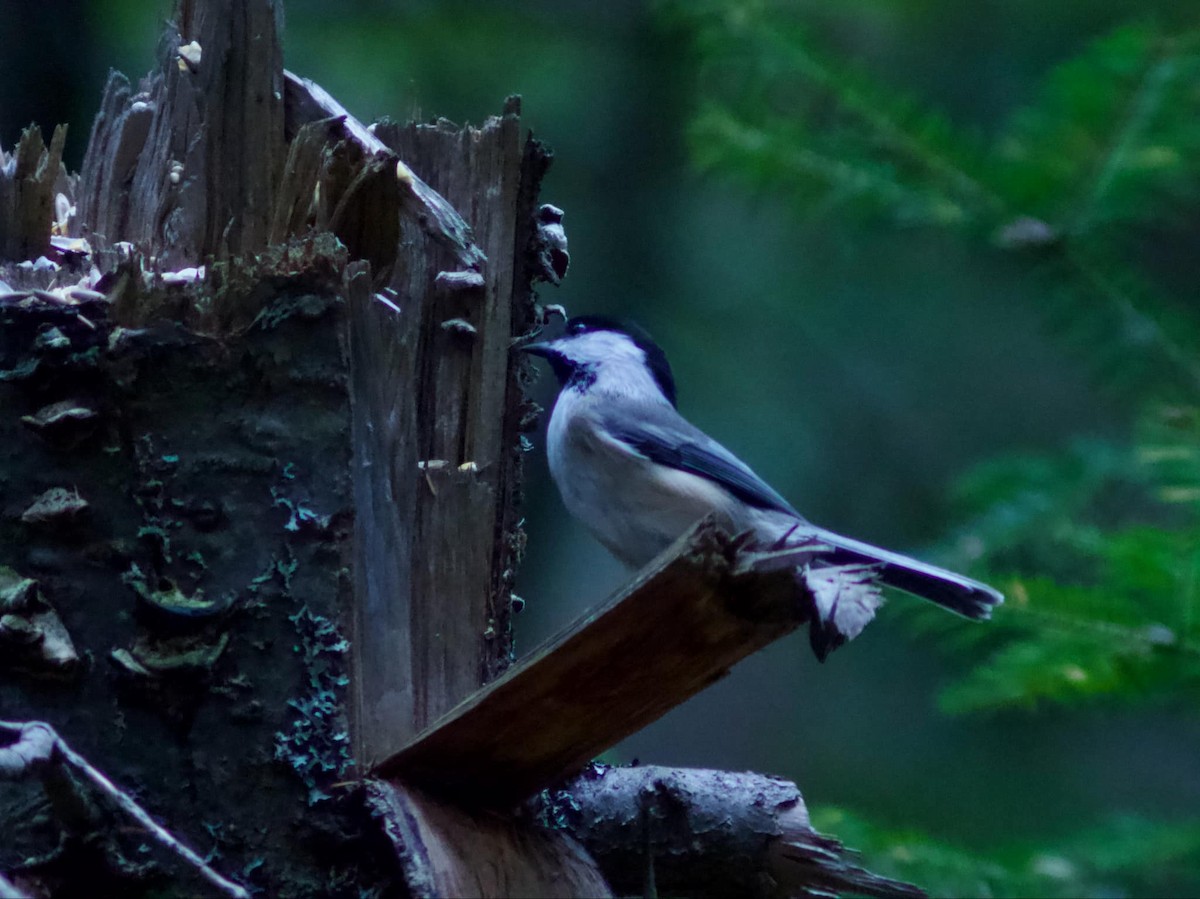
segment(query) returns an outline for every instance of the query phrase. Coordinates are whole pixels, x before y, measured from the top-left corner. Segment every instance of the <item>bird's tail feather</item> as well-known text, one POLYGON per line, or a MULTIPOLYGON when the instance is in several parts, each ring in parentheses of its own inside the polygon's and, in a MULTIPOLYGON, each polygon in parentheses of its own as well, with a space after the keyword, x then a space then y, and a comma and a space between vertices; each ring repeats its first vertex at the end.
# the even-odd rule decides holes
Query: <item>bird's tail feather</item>
POLYGON ((992 608, 1003 602, 1003 595, 985 584, 938 567, 856 540, 818 528, 812 536, 833 547, 833 553, 822 553, 822 560, 835 564, 864 564, 877 565, 879 581, 887 585, 935 603, 965 617, 978 620, 990 618, 992 608))

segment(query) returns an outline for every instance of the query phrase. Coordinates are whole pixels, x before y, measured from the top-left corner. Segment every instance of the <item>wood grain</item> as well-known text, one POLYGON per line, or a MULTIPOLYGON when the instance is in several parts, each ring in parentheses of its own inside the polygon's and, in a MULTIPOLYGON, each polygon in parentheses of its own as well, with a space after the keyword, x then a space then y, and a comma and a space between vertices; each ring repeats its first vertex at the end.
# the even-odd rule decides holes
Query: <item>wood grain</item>
POLYGON ((521 184, 527 146, 522 146, 516 105, 509 105, 501 116, 489 118, 478 128, 439 125, 376 128, 377 135, 437 193, 465 212, 488 263, 459 290, 438 281, 439 272, 459 270, 460 253, 414 218, 401 215, 398 258, 389 284, 397 311, 375 300, 365 278, 350 282, 357 524, 354 639, 356 708, 354 730, 357 758, 372 763, 405 743, 506 665, 511 651, 510 592, 520 538, 517 517, 520 471, 519 430, 524 404, 508 348, 514 336, 530 327, 532 302, 518 223, 533 216, 536 185, 521 184))
POLYGON ((66 126, 60 125, 55 128, 49 147, 44 142, 40 128, 33 126, 24 130, 15 149, 9 154, 0 149, 0 260, 33 260, 50 250, 51 224, 54 217, 55 193, 66 188, 62 158, 67 130, 66 126))
POLYGON ((159 45, 157 68, 135 94, 127 78, 115 72, 110 75, 82 167, 78 217, 89 226, 89 238, 98 243, 137 242, 154 251, 168 267, 197 265, 207 256, 223 257, 260 250, 266 243, 280 174, 286 154, 284 131, 284 86, 279 25, 283 7, 275 0, 210 0, 180 3, 159 45), (194 42, 200 48, 199 62, 190 66, 179 57, 180 48, 194 42))
POLYGON ((456 897, 528 897, 532 899, 563 897, 607 897, 613 894, 593 861, 574 838, 561 830, 552 830, 509 817, 468 811, 433 800, 411 787, 371 779, 367 785, 368 801, 392 844, 410 894, 421 899, 452 899, 456 897))

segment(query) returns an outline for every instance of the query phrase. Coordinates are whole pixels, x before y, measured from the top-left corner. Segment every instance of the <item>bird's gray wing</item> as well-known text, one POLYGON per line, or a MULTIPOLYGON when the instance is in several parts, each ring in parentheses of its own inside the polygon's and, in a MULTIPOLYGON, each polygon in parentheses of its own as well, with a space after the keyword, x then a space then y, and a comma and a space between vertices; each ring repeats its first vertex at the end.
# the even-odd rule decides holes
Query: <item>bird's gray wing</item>
POLYGON ((754 473, 744 462, 670 408, 657 406, 639 409, 636 415, 625 414, 603 416, 603 426, 610 434, 653 462, 700 476, 719 484, 739 499, 752 506, 779 511, 801 517, 782 496, 754 473))

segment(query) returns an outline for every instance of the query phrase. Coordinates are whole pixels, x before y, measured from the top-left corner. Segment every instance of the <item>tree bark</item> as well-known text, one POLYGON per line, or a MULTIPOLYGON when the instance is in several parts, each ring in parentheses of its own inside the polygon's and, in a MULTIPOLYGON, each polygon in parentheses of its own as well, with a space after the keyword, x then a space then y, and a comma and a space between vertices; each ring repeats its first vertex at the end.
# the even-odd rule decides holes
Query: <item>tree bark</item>
POLYGON ((780 778, 757 774, 649 766, 624 768, 594 767, 568 784, 563 792, 549 794, 541 814, 579 840, 592 854, 617 894, 648 894, 652 885, 659 893, 694 897, 753 896, 766 897, 852 895, 907 897, 913 899, 926 894, 914 886, 874 875, 858 866, 838 841, 813 831, 801 793, 794 784, 780 778))
MULTIPOLYGON (((149 810, 200 851, 221 854, 220 869, 271 890, 333 891, 339 878, 386 883, 386 869, 351 850, 367 836, 332 784, 353 775, 343 711, 347 662, 339 621, 353 587, 347 574, 353 530, 349 382, 337 334, 345 335, 344 252, 332 239, 317 240, 241 269, 225 271, 223 286, 240 303, 259 303, 261 316, 238 337, 218 339, 162 318, 128 330, 109 316, 127 301, 116 287, 112 299, 73 305, 32 296, 0 305, 1 367, 12 377, 0 383, 0 441, 4 442, 0 560, 20 584, 33 580, 46 608, 58 614, 81 661, 67 673, 16 652, 16 645, 45 646, 50 632, 10 627, 2 660, 23 660, 0 679, 0 705, 11 718, 46 720, 84 757, 118 783, 145 797, 149 810), (43 501, 55 489, 65 498, 57 504, 43 501), (339 846, 331 863, 321 844, 339 846)), ((164 874, 139 868, 136 831, 104 828, 99 818, 73 828, 29 827, 29 815, 46 817, 54 806, 24 793, 0 805, 4 832, 24 836, 0 847, 0 866, 9 870, 41 855, 32 867, 50 888, 75 891, 92 881, 114 889, 152 888, 164 874), (98 845, 87 834, 96 827, 108 836, 98 845)), ((160 284, 136 291, 147 304, 215 302, 218 288, 211 282, 188 293, 160 284)), ((142 272, 121 267, 114 282, 140 283, 142 272)))
MULTIPOLYGON (((544 158, 538 144, 521 142, 517 103, 479 129, 415 128, 395 138, 470 210, 476 229, 396 154, 312 85, 282 72, 273 2, 183 3, 160 48, 159 68, 136 95, 120 75, 110 78, 73 200, 77 211, 57 222, 72 250, 51 245, 62 133, 46 152, 33 132, 22 141, 16 178, 0 182, 8 257, 51 253, 45 265, 0 268, 0 628, 0 704, 8 717, 48 722, 95 768, 143 799, 149 811, 233 879, 275 894, 357 895, 360 889, 396 890, 394 861, 369 817, 354 774, 505 666, 511 654, 510 589, 518 551, 519 429, 528 415, 509 357, 509 342, 532 323, 532 223, 544 158), (256 57, 250 35, 269 51, 256 57)), ((0 792, 0 865, 44 889, 154 889, 168 876, 187 877, 169 857, 143 866, 137 828, 107 826, 105 814, 58 822, 53 797, 18 784, 0 792)))

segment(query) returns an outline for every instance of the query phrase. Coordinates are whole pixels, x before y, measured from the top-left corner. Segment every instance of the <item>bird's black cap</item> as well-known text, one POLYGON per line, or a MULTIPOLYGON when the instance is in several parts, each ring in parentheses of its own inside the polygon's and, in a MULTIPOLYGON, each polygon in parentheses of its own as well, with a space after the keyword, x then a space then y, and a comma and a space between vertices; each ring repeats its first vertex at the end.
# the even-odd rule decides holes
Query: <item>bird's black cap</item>
POLYGON ((664 352, 645 329, 630 321, 602 315, 583 315, 568 319, 562 337, 567 338, 593 332, 608 331, 624 334, 632 339, 645 355, 647 365, 660 389, 674 407, 676 403, 676 387, 671 367, 664 352))

